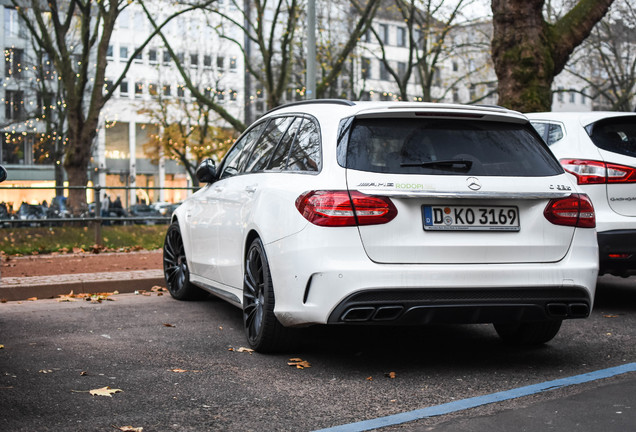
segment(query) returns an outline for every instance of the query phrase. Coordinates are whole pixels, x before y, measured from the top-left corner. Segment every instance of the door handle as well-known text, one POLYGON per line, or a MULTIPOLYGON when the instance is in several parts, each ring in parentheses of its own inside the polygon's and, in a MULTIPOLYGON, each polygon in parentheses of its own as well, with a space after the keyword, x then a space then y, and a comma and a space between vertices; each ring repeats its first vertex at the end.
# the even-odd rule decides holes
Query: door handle
POLYGON ((249 193, 254 193, 257 189, 257 185, 250 185, 245 187, 245 191, 249 193))

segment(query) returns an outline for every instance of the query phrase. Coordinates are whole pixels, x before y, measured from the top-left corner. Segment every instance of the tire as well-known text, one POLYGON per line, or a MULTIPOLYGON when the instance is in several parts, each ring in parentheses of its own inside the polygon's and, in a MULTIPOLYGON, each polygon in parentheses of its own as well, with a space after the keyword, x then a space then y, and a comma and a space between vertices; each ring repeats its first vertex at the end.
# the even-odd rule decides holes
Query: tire
POLYGON ((189 278, 189 271, 187 263, 183 241, 177 221, 169 226, 165 239, 163 250, 163 259, 164 277, 166 281, 167 287, 172 297, 178 300, 197 300, 205 298, 208 293, 190 283, 189 278))
POLYGON ((264 248, 260 239, 256 238, 249 247, 246 256, 243 289, 243 317, 244 327, 249 346, 256 351, 263 353, 280 351, 289 347, 292 341, 292 330, 281 325, 274 314, 275 299, 270 270, 264 248))
POLYGON ((494 324, 495 329, 501 339, 508 344, 520 346, 537 346, 548 342, 556 336, 562 324, 562 320, 551 320, 542 322, 525 322, 509 324, 494 324))

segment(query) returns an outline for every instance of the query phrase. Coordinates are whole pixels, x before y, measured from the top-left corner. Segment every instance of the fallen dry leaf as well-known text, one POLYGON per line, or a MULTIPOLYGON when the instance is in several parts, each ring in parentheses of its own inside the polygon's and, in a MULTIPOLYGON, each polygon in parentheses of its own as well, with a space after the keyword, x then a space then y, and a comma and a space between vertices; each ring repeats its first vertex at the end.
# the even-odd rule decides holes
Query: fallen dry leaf
POLYGON ((117 427, 115 428, 123 432, 143 432, 143 427, 124 426, 120 426, 122 427, 117 427))
POLYGON ((290 366, 294 366, 298 369, 302 369, 311 367, 311 364, 307 361, 305 361, 299 358, 290 358, 287 364, 290 366))
POLYGON ((113 389, 108 386, 102 388, 90 390, 90 394, 94 396, 96 395, 101 396, 113 397, 111 395, 123 391, 120 389, 113 389))
POLYGON ((36 301, 37 299, 37 297, 30 297, 32 298, 28 298, 27 301, 36 301))
POLYGON ((236 351, 237 352, 242 352, 240 353, 246 352, 250 354, 251 354, 255 351, 252 349, 251 349, 243 347, 239 347, 236 351))
POLYGON ((373 380, 372 376, 370 376, 365 379, 368 381, 373 381, 373 380))
POLYGON ((80 376, 87 376, 88 374, 89 373, 85 371, 81 371, 83 372, 80 372, 80 376))
POLYGON ((176 327, 172 324, 168 323, 163 323, 163 326, 168 327, 176 327))
POLYGON ((48 369, 50 370, 39 370, 39 373, 48 374, 46 373, 51 373, 54 371, 52 370, 48 369))
POLYGON ((188 370, 177 368, 169 370, 176 373, 183 373, 188 372, 188 370))
POLYGON ((606 318, 615 318, 619 317, 619 315, 613 314, 605 314, 607 315, 602 315, 606 318))
POLYGON ((393 372, 386 373, 385 376, 391 379, 395 379, 396 377, 396 373, 392 371, 393 372))

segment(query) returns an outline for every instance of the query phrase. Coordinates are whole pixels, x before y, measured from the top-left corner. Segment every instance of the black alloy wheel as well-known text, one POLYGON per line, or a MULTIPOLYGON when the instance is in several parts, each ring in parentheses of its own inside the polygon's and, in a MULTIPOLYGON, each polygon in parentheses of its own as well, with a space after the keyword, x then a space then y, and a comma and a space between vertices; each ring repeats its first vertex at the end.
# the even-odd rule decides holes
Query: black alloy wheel
POLYGON ((173 298, 180 300, 190 300, 199 299, 205 297, 207 293, 190 283, 189 278, 189 272, 186 258, 184 245, 178 222, 174 222, 168 229, 164 242, 163 253, 163 259, 164 275, 167 285, 168 290, 173 298))
POLYGON ((257 238, 251 243, 246 256, 243 293, 243 318, 246 335, 250 347, 259 352, 273 352, 286 348, 291 341, 291 330, 282 326, 275 316, 274 311, 275 298, 269 266, 261 240, 257 238))

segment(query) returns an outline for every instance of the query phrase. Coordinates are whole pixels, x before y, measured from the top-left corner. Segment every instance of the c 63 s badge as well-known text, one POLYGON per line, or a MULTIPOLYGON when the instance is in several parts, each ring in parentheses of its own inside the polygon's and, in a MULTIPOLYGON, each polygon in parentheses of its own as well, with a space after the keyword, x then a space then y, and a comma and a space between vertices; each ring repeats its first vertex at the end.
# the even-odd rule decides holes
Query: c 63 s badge
POLYGON ((550 185, 549 188, 551 190, 565 191, 569 191, 573 189, 570 186, 566 185, 550 185))

